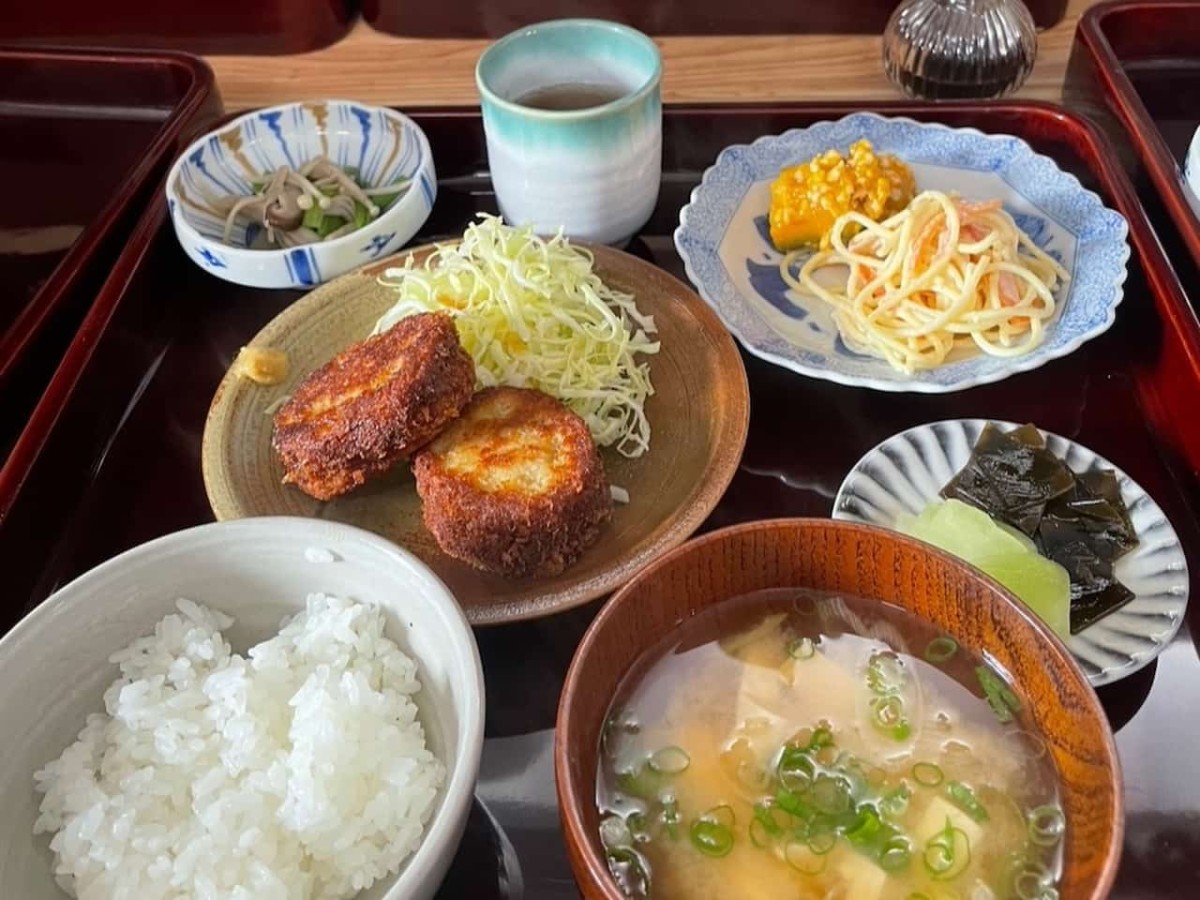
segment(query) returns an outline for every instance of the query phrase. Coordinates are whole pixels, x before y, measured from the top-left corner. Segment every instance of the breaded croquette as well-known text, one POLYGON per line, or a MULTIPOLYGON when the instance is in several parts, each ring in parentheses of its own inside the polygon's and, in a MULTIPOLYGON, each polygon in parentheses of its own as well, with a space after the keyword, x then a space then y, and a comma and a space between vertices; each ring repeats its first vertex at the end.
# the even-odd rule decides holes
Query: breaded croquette
POLYGON ((585 422, 560 402, 541 391, 498 386, 479 392, 454 424, 414 457, 413 469, 423 505, 424 521, 444 552, 475 567, 512 577, 557 574, 575 561, 598 536, 600 526, 612 516, 612 500, 600 455, 585 422))
POLYGON ((475 385, 475 365, 460 344, 452 317, 438 312, 406 317, 387 331, 349 347, 306 378, 274 416, 273 445, 284 465, 284 483, 291 483, 319 501, 342 495, 390 469, 437 435, 469 402, 475 385))

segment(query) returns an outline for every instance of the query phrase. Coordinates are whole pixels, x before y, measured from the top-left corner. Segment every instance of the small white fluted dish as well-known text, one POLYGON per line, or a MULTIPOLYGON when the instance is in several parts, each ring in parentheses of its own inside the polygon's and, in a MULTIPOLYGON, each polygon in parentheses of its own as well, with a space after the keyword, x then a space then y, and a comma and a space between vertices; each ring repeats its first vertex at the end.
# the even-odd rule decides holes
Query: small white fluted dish
MULTIPOLYGON (((1115 574, 1136 596, 1129 603, 1065 640, 1093 687, 1108 684, 1135 673, 1156 658, 1172 640, 1183 622, 1189 595, 1188 564, 1178 536, 1158 504, 1122 470, 1084 446, 1055 434, 1042 431, 1047 447, 1076 472, 1110 468, 1114 472, 1140 544, 1117 562, 1115 574)), ((846 476, 835 499, 832 517, 894 528, 901 514, 917 515, 929 502, 936 500, 942 487, 963 467, 988 420, 962 418, 921 425, 892 436, 865 454, 846 476)), ((992 421, 1005 432, 1018 426, 1011 422, 992 421)))
POLYGON ((399 250, 421 229, 436 200, 437 178, 429 142, 420 127, 408 117, 391 109, 342 100, 303 101, 249 112, 193 142, 175 162, 167 178, 166 197, 173 227, 182 248, 195 263, 221 279, 257 288, 311 288, 399 250), (321 154, 343 167, 355 167, 365 185, 379 188, 406 179, 408 190, 365 226, 339 238, 287 249, 249 249, 258 226, 236 223, 229 242, 224 240, 225 219, 216 206, 222 198, 252 194, 252 183, 285 164, 296 169, 321 154))
POLYGON ((897 392, 944 393, 995 382, 1069 354, 1111 327, 1121 300, 1130 252, 1126 220, 1050 158, 1037 153, 1021 138, 863 112, 728 147, 705 173, 681 214, 674 240, 689 279, 749 353, 807 376, 847 385, 897 392), (909 375, 893 369, 885 360, 853 351, 840 336, 828 304, 814 296, 791 289, 778 271, 782 256, 772 245, 768 230, 770 187, 782 168, 800 163, 833 148, 843 152, 857 140, 868 139, 879 153, 895 154, 913 170, 918 189, 954 192, 975 200, 998 199, 1033 242, 1064 265, 1072 279, 1057 297, 1058 304, 1042 344, 1020 357, 1000 358, 965 348, 955 350, 943 365, 909 375))
POLYGON ((40 797, 34 790, 34 773, 74 741, 89 714, 103 711, 102 693, 120 673, 109 657, 152 629, 184 597, 235 617, 236 624, 224 632, 237 653, 277 633, 282 619, 304 610, 307 594, 320 592, 379 605, 386 613, 385 634, 417 662, 421 689, 415 696, 428 747, 446 766, 445 782, 421 843, 396 874, 360 893, 360 900, 428 900, 434 896, 457 850, 471 805, 483 741, 484 697, 482 670, 474 636, 452 594, 415 556, 372 534, 347 525, 304 518, 264 517, 208 524, 158 538, 111 559, 57 591, 0 640, 0 718, 6 734, 0 774, 0 897, 27 900, 60 900, 64 896, 54 881, 48 835, 33 835, 40 797))

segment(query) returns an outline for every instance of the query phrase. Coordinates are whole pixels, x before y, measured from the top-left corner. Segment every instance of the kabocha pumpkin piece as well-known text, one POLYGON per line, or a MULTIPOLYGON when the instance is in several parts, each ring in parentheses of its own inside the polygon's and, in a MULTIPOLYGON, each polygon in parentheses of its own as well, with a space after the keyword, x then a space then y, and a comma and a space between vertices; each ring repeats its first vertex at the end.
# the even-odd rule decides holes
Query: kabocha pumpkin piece
POLYGON ((905 208, 916 193, 915 180, 911 171, 903 162, 891 155, 877 155, 869 141, 861 140, 850 146, 847 156, 833 149, 802 163, 782 170, 772 185, 768 220, 771 239, 777 250, 786 252, 809 245, 828 246, 827 233, 839 216, 856 210, 874 221, 880 221, 905 208))

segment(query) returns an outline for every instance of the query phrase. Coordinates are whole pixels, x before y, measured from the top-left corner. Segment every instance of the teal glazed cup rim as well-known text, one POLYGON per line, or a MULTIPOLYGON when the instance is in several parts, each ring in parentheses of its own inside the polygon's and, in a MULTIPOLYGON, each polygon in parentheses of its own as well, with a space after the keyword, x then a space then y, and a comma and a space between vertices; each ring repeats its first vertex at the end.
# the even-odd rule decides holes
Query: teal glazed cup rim
POLYGON ((662 74, 661 53, 652 39, 634 28, 612 21, 588 18, 567 18, 536 23, 514 31, 494 42, 481 54, 475 69, 475 80, 480 94, 488 103, 520 115, 552 121, 579 121, 602 117, 633 105, 658 88, 662 74), (642 84, 608 103, 576 110, 546 110, 526 106, 501 96, 489 86, 489 79, 517 43, 535 38, 541 34, 553 34, 564 31, 605 32, 618 36, 641 46, 653 60, 653 67, 650 75, 642 84))

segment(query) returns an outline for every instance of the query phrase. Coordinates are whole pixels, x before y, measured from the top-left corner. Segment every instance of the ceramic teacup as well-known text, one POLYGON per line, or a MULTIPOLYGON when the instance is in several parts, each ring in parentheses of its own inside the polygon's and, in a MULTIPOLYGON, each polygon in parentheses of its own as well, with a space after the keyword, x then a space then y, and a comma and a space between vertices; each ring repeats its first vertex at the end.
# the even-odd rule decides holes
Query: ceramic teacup
POLYGON ((532 224, 537 233, 554 234, 561 227, 569 237, 602 243, 623 244, 648 221, 657 199, 661 173, 661 58, 655 44, 642 33, 617 23, 584 19, 565 19, 533 25, 507 35, 485 50, 476 67, 492 179, 502 215, 513 225, 532 224))

